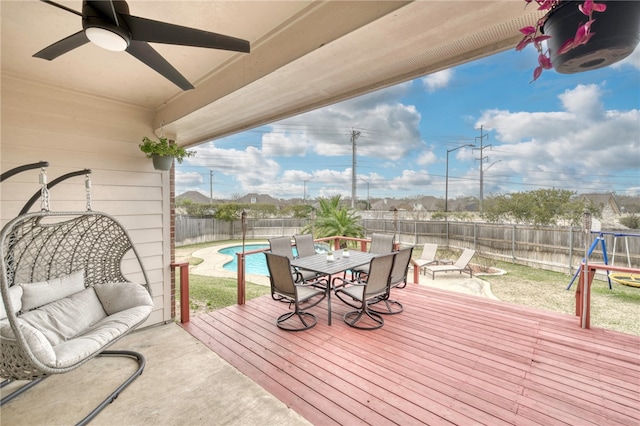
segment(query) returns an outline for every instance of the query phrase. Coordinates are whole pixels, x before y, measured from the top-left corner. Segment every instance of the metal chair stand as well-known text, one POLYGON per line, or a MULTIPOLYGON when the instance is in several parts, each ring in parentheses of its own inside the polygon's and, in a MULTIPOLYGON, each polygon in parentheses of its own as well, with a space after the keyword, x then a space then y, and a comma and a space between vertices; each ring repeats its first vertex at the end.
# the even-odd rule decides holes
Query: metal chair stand
POLYGON ((368 310, 375 313, 385 315, 393 315, 397 314, 402 313, 404 309, 402 304, 398 301, 387 299, 383 299, 369 304, 368 310), (378 305, 383 303, 387 310, 382 310, 376 309, 372 306, 378 305))
MULTIPOLYGON (((97 357, 108 356, 114 356, 134 358, 137 362, 138 366, 134 373, 131 375, 94 409, 77 424, 77 426, 82 426, 86 425, 100 413, 105 408, 116 399, 123 390, 142 374, 146 364, 144 356, 138 352, 125 350, 104 350, 97 357)), ((29 382, 23 386, 17 389, 8 395, 4 396, 0 401, 0 406, 2 406, 25 392, 41 382, 49 376, 42 376, 29 382)), ((15 381, 16 380, 7 379, 0 384, 0 387, 3 387, 15 381)))
POLYGON ((312 328, 317 324, 317 320, 316 316, 308 312, 300 311, 296 309, 295 311, 288 312, 282 315, 278 318, 276 322, 278 327, 286 331, 303 331, 312 328), (302 324, 302 327, 294 327, 284 324, 285 322, 294 316, 298 318, 302 324))
POLYGON ((364 330, 373 330, 381 328, 384 324, 384 320, 381 315, 372 311, 367 308, 365 302, 365 308, 348 312, 344 314, 343 318, 345 323, 351 327, 364 330), (372 326, 368 326, 359 324, 360 320, 362 319, 363 315, 364 315, 373 321, 374 324, 372 326))

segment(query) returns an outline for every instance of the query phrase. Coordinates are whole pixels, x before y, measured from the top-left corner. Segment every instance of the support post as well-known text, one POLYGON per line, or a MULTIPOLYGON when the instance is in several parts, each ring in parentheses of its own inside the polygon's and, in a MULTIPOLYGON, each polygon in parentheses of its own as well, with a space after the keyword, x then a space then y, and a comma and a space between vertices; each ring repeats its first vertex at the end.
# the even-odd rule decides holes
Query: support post
POLYGON ((237 270, 238 278, 237 301, 238 305, 244 305, 246 301, 246 288, 245 265, 245 254, 240 252, 236 253, 237 257, 237 270))
POLYGON ((245 253, 245 243, 247 228, 247 214, 244 209, 241 214, 242 238, 242 253, 238 253, 238 260, 237 264, 238 272, 238 278, 237 301, 238 305, 244 305, 246 301, 246 291, 245 262, 246 258, 245 253))
POLYGON ((180 268, 180 319, 181 323, 185 323, 189 322, 190 316, 189 303, 189 262, 183 262, 181 263, 171 263, 172 272, 175 271, 175 268, 180 268))

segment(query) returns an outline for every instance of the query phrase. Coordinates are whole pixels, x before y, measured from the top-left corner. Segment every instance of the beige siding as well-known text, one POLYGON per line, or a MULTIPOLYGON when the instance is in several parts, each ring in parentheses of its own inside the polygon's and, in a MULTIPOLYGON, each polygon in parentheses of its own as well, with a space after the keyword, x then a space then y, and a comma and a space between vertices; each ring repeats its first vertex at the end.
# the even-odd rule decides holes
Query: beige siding
MULTIPOLYGON (((122 103, 103 100, 77 93, 49 88, 2 75, 0 161, 3 172, 18 166, 43 160, 50 163, 47 172, 49 182, 63 174, 87 168, 93 170, 90 176, 92 181, 91 202, 93 210, 105 212, 116 217, 129 232, 151 282, 156 308, 147 324, 151 324, 170 320, 169 226, 168 172, 157 172, 137 147, 143 136, 153 136, 152 124, 153 112, 122 103)), ((0 185, 0 221, 3 226, 17 215, 27 201, 40 189, 38 171, 32 170, 14 176, 0 185)), ((51 189, 51 210, 84 210, 87 204, 84 177, 75 177, 51 189)), ((125 261, 124 270, 131 269, 132 262, 125 261)), ((32 207, 32 211, 40 209, 39 201, 32 207)), ((138 274, 132 274, 131 278, 136 279, 138 274)))

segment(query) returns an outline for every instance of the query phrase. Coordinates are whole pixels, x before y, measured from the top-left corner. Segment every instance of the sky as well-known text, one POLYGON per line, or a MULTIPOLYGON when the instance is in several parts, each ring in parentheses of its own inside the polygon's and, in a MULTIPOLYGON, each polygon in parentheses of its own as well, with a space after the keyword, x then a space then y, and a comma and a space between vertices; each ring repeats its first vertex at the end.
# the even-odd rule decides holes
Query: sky
POLYGON ((537 53, 531 46, 521 52, 511 50, 254 129, 205 143, 193 148, 198 154, 176 165, 176 195, 195 190, 217 199, 232 199, 250 193, 268 194, 279 199, 330 197, 338 194, 350 200, 352 175, 352 133, 357 133, 356 150, 357 200, 433 196, 440 198, 480 197, 481 167, 483 197, 542 189, 565 189, 578 194, 612 192, 621 195, 640 195, 640 48, 623 61, 602 69, 567 75, 548 70, 535 82, 531 83, 537 53))

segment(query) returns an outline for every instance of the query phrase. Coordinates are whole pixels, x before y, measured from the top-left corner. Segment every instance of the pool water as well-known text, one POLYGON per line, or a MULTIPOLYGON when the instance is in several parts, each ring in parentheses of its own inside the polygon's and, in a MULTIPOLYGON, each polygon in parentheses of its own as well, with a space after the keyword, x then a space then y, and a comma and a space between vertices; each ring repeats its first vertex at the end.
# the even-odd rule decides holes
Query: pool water
MULTIPOLYGON (((254 274, 268 276, 269 274, 265 255, 261 253, 257 253, 246 256, 245 267, 245 272, 248 274, 254 274)), ((237 258, 236 254, 242 252, 242 245, 237 246, 233 246, 218 250, 220 253, 232 256, 232 260, 224 264, 224 269, 234 272, 237 272, 237 258)), ((247 244, 245 247, 245 252, 250 251, 269 248, 269 244, 247 244)))
MULTIPOLYGON (((246 255, 245 268, 245 272, 248 274, 254 274, 258 275, 269 276, 269 272, 267 267, 265 254, 260 253, 246 255)), ((224 269, 234 272, 237 272, 237 253, 242 253, 242 245, 232 246, 218 250, 220 253, 232 256, 232 260, 224 264, 224 269)), ((245 244, 245 252, 269 248, 269 244, 245 244)), ((328 251, 328 245, 319 243, 315 245, 316 247, 316 252, 324 252, 328 251)), ((298 254, 295 247, 293 247, 294 256, 298 254)))

